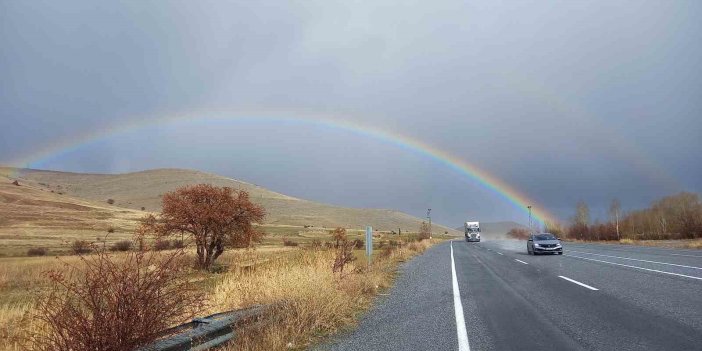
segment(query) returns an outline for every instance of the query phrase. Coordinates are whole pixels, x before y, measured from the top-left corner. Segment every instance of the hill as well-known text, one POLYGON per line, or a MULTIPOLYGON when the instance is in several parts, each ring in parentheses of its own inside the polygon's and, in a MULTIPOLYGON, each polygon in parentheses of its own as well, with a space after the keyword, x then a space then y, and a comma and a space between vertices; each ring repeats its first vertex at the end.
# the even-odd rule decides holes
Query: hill
POLYGON ((19 181, 19 185, 13 185, 11 179, 0 173, 0 255, 13 255, 24 254, 29 247, 41 245, 49 248, 66 247, 66 243, 78 240, 100 241, 111 230, 110 241, 122 240, 130 236, 137 224, 137 220, 143 216, 144 212, 97 203, 65 194, 63 191, 49 190, 19 181))
MULTIPOLYGON (((265 207, 267 211, 266 225, 332 228, 338 226, 349 228, 363 228, 368 224, 379 230, 391 230, 416 231, 423 220, 395 210, 350 208, 324 204, 284 195, 253 184, 213 174, 193 170, 175 169, 160 169, 121 174, 91 174, 8 168, 0 168, 0 213, 3 219, 0 223, 0 233, 27 231, 45 233, 57 228, 70 228, 76 230, 103 230, 113 222, 123 220, 132 221, 150 211, 160 211, 162 194, 182 186, 201 183, 225 186, 248 191, 253 201, 265 207), (51 217, 47 214, 56 214, 56 208, 61 208, 59 217, 51 217), (13 179, 19 180, 21 186, 10 185, 13 179)), ((451 229, 440 225, 434 225, 434 231, 458 234, 451 229)), ((127 230, 136 223, 118 223, 127 230)))

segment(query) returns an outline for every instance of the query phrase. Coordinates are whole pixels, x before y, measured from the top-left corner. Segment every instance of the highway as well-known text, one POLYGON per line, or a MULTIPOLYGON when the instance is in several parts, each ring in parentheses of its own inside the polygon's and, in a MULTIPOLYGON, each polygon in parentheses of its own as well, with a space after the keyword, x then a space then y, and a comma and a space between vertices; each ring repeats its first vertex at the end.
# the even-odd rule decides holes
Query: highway
POLYGON ((318 346, 319 350, 580 350, 702 350, 702 251, 669 249, 620 245, 564 243, 564 255, 529 256, 524 241, 500 240, 472 243, 456 240, 434 246, 422 255, 403 265, 394 286, 361 321, 357 329, 340 335, 327 344, 318 346))

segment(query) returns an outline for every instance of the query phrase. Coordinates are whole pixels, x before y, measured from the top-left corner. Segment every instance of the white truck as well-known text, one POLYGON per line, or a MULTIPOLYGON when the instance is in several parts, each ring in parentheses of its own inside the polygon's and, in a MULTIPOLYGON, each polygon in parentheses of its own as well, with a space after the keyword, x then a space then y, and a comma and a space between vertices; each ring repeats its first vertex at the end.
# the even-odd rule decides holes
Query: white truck
POLYGON ((465 222, 465 237, 467 242, 480 242, 480 226, 479 222, 465 222))

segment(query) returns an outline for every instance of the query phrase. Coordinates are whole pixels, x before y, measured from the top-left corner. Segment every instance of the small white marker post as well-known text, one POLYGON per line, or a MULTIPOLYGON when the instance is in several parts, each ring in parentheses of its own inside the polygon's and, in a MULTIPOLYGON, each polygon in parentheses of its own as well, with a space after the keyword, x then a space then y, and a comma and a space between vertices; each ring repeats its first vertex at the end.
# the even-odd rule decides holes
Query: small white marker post
POLYGON ((367 226, 366 229, 366 251, 368 266, 370 267, 371 263, 371 259, 373 248, 372 242, 373 236, 373 230, 371 226, 367 226))

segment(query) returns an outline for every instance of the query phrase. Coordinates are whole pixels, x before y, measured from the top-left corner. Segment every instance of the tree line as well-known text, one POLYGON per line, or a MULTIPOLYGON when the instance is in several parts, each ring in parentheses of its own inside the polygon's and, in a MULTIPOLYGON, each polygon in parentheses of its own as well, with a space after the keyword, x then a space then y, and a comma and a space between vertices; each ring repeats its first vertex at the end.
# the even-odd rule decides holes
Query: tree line
POLYGON ((629 211, 624 211, 619 199, 613 199, 609 205, 607 221, 591 221, 589 207, 583 200, 577 203, 575 213, 571 219, 569 226, 565 227, 557 223, 545 223, 544 231, 574 239, 583 240, 619 240, 623 239, 646 240, 691 239, 702 238, 702 203, 698 194, 687 192, 683 192, 673 195, 667 196, 655 201, 647 208, 629 211))

